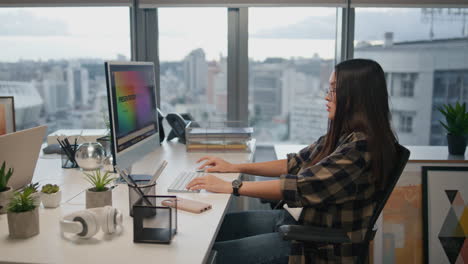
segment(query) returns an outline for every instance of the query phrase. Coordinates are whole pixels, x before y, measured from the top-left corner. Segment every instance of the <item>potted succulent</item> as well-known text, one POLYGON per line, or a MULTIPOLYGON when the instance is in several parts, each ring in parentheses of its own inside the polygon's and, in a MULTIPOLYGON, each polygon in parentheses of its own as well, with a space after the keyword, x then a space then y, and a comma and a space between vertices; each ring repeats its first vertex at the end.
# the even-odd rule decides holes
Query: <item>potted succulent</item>
POLYGON ((7 206, 10 200, 13 196, 13 190, 12 188, 8 186, 9 179, 10 179, 15 169, 9 168, 7 172, 5 162, 3 162, 1 167, 0 168, 0 214, 2 214, 6 213, 7 206))
POLYGON ((112 188, 106 186, 111 183, 114 179, 110 173, 106 171, 102 176, 100 168, 91 173, 85 173, 85 178, 90 184, 91 182, 92 187, 86 190, 86 208, 91 208, 107 206, 107 205, 112 206, 112 188))
POLYGON ((457 155, 464 155, 465 151, 468 132, 468 114, 466 111, 466 102, 461 105, 457 102, 455 107, 449 105, 445 105, 437 108, 445 117, 446 123, 439 121, 443 127, 447 130, 447 134, 448 148, 450 154, 457 155))
POLYGON ((21 192, 17 192, 11 200, 8 206, 8 211, 7 216, 8 222, 9 234, 11 238, 28 238, 33 236, 39 234, 39 218, 38 207, 34 205, 34 200, 31 195, 32 193, 31 189, 26 189, 21 192))
POLYGON ((38 189, 39 183, 31 183, 24 187, 23 191, 27 191, 26 190, 30 191, 31 195, 32 199, 33 198, 35 206, 38 207, 40 206, 41 201, 41 197, 39 191, 38 193, 38 189))
POLYGON ((61 191, 58 185, 52 184, 47 184, 43 186, 42 187, 41 192, 41 196, 42 204, 43 204, 45 208, 55 208, 59 206, 61 201, 61 191))

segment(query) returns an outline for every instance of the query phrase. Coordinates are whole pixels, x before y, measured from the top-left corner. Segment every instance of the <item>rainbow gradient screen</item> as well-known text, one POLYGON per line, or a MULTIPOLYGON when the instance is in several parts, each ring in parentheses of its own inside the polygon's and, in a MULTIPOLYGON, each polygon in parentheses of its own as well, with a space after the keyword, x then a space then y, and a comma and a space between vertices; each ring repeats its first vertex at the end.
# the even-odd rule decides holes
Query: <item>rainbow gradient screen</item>
POLYGON ((116 129, 118 146, 117 147, 118 151, 125 149, 157 132, 157 119, 155 91, 154 70, 153 65, 112 65, 111 72, 111 78, 113 85, 113 110, 116 115, 113 119, 116 129))

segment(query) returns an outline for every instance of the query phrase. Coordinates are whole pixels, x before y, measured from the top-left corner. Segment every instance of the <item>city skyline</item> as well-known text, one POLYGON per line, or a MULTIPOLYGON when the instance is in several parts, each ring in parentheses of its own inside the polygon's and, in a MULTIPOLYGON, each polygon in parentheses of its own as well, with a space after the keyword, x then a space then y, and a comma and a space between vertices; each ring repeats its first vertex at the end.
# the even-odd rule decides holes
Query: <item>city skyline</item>
MULTIPOLYGON (((328 87, 328 77, 333 68, 333 61, 317 57, 297 59, 271 58, 264 61, 250 61, 249 80, 249 119, 252 125, 256 127, 256 136, 271 142, 284 141, 302 143, 310 142, 325 133, 327 125, 326 113, 323 106, 323 91, 328 87), (303 123, 303 119, 312 121, 303 123), (297 102, 302 102, 298 108, 297 102)), ((107 113, 107 107, 103 60, 83 60, 38 62, 26 61, 15 63, 0 63, 0 95, 8 95, 8 91, 15 90, 20 94, 25 94, 24 90, 32 90, 16 107, 20 108, 29 103, 28 115, 18 114, 20 120, 30 120, 17 126, 21 129, 44 122, 49 122, 52 128, 71 128, 75 127, 96 128, 104 127, 103 117, 94 113, 107 113), (73 117, 80 122, 75 122, 69 119, 68 111, 73 111, 73 117)), ((381 63, 385 70, 390 95, 392 99, 392 110, 395 128, 404 142, 411 142, 419 145, 434 144, 439 145, 445 142, 437 122, 442 117, 431 110, 424 110, 429 114, 418 117, 421 112, 408 106, 429 105, 468 99, 468 57, 461 57, 456 54, 459 65, 453 69, 455 61, 451 61, 448 68, 440 58, 432 79, 435 94, 445 94, 448 88, 441 87, 446 82, 451 82, 457 72, 464 69, 459 90, 460 95, 455 94, 449 99, 418 97, 421 81, 427 78, 416 65, 411 69, 399 74, 397 59, 405 61, 403 55, 417 47, 433 48, 436 57, 442 47, 451 47, 450 52, 457 54, 468 48, 463 38, 456 40, 452 39, 417 42, 394 43, 392 39, 386 39, 383 45, 362 45, 356 48, 356 56, 373 58, 381 63), (422 137, 416 135, 415 125, 422 121, 428 123, 430 134, 422 137), (406 98, 413 100, 413 104, 401 104, 406 98), (392 60, 388 60, 385 54, 392 51, 392 60)), ((207 61, 203 49, 195 49, 185 56, 184 60, 177 62, 161 62, 161 108, 166 112, 189 112, 199 120, 222 120, 226 118, 227 90, 226 80, 227 62, 226 58, 221 57, 219 61, 207 61)), ((419 61, 413 58, 412 63, 419 61)))

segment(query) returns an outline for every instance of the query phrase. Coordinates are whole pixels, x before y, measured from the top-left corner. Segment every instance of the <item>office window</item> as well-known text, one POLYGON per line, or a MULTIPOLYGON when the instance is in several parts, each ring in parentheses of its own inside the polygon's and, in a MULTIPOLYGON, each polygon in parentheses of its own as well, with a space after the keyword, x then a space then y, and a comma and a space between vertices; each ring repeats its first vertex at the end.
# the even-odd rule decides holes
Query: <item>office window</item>
POLYGON ((403 97, 413 97, 414 95, 414 91, 415 83, 417 75, 416 73, 403 73, 405 74, 401 74, 401 90, 400 95, 403 97))
POLYGON ((356 8, 355 27, 355 43, 354 57, 372 59, 380 63, 386 73, 390 73, 391 79, 389 88, 393 107, 396 111, 410 112, 415 113, 413 119, 405 117, 393 118, 393 125, 397 129, 400 142, 407 145, 439 145, 445 142, 438 139, 445 137, 443 129, 435 129, 441 117, 435 107, 443 104, 459 102, 468 102, 468 97, 464 95, 464 76, 460 73, 468 70, 468 26, 465 21, 468 16, 468 8, 356 8), (418 129, 409 129, 409 122, 418 129))
POLYGON ((468 73, 467 71, 464 75, 463 82, 463 95, 464 101, 468 101, 468 73))
POLYGON ((410 114, 404 113, 400 113, 399 116, 399 132, 406 133, 410 133, 414 130, 412 129, 413 123, 413 116, 410 114))
POLYGON ((385 75, 387 86, 388 91, 390 96, 409 97, 414 97, 414 92, 415 84, 417 77, 417 73, 392 73, 386 72, 385 75))
POLYGON ((39 125, 47 125, 50 132, 57 129, 70 128, 105 128, 103 115, 107 114, 107 99, 103 60, 130 60, 129 7, 76 7, 71 8, 0 8, 0 15, 0 91, 0 95, 11 95, 15 96, 16 124, 19 130, 39 125))
POLYGON ((336 28, 336 8, 290 8, 249 8, 249 121, 255 128, 257 142, 261 144, 271 144, 276 142, 311 143, 326 132, 328 121, 324 98, 324 92, 328 87, 328 81, 334 65, 335 40, 336 28))
POLYGON ((166 113, 170 112, 189 113, 197 120, 226 120, 227 114, 227 8, 222 8, 158 8, 160 69, 161 105, 162 111, 166 113))
POLYGON ((464 102, 468 102, 468 89, 467 85, 468 77, 468 68, 465 70, 434 71, 434 89, 433 110, 432 115, 433 125, 431 128, 431 134, 430 145, 446 145, 447 141, 445 136, 446 132, 444 128, 440 124, 437 120, 445 120, 445 118, 437 109, 438 107, 442 107, 443 104, 450 104, 454 105, 458 102, 462 103, 464 102))
POLYGON ((434 78, 434 90, 433 97, 438 100, 443 102, 446 96, 446 87, 444 78, 442 78, 442 76, 435 75, 434 78))

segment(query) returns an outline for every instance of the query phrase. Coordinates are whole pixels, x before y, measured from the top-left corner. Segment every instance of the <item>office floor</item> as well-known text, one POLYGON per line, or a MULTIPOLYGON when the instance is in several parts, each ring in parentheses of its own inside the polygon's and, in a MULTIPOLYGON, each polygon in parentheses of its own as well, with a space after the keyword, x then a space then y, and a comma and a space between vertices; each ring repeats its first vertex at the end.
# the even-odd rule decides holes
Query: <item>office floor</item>
MULTIPOLYGON (((240 197, 234 197, 228 210, 230 212, 246 210, 267 210, 271 209, 269 204, 263 203, 258 198, 240 197)), ((257 146, 256 149, 254 161, 259 162, 275 160, 276 158, 273 146, 257 146)), ((245 175, 243 180, 250 181, 257 181, 268 180, 272 178, 250 175, 245 175)))

